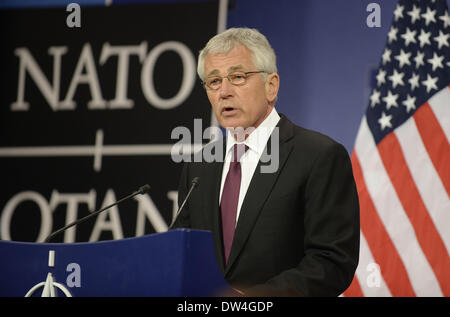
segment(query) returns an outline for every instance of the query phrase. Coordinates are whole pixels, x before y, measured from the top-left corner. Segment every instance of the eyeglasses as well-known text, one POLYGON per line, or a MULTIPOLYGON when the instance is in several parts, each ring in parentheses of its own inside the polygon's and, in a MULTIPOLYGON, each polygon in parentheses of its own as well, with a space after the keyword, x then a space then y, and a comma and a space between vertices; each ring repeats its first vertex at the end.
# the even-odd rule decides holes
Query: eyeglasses
POLYGON ((217 90, 221 87, 223 78, 227 78, 228 79, 230 83, 236 86, 240 86, 245 84, 249 75, 260 73, 267 73, 264 71, 253 71, 251 72, 234 72, 222 77, 220 76, 214 76, 206 78, 206 79, 203 83, 204 87, 211 90, 217 90))

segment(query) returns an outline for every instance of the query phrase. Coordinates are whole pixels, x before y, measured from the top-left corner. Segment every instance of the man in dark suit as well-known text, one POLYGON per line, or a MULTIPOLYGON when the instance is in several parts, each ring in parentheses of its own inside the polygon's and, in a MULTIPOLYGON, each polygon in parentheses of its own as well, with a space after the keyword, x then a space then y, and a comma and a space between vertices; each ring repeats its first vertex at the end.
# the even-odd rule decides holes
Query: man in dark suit
POLYGON ((229 30, 213 37, 199 55, 198 71, 219 124, 228 130, 224 145, 221 138, 202 149, 204 154, 224 151, 220 160, 185 163, 180 180, 179 202, 183 201, 194 178, 199 177, 199 182, 173 226, 212 231, 218 265, 226 280, 238 291, 248 296, 338 296, 351 284, 358 262, 359 248, 359 205, 349 157, 343 146, 324 135, 296 126, 284 116, 278 114, 275 108, 279 85, 275 55, 266 38, 255 29, 239 28, 229 30))

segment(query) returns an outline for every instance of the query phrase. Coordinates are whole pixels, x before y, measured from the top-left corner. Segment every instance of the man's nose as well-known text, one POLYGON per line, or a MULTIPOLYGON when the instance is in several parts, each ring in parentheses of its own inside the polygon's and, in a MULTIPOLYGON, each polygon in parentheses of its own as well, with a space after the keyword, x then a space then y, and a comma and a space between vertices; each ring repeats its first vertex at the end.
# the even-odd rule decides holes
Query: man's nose
POLYGON ((233 86, 228 79, 226 77, 222 79, 222 83, 220 89, 219 88, 220 93, 220 97, 224 98, 229 96, 230 95, 233 88, 233 86))

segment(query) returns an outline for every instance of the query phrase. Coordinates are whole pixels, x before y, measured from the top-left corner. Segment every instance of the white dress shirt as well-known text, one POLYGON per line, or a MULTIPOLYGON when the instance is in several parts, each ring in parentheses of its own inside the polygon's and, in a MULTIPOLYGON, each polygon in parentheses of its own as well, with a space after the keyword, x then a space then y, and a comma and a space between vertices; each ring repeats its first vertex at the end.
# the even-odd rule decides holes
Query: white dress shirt
MULTIPOLYGON (((268 140, 273 130, 278 123, 280 117, 274 107, 269 115, 247 138, 244 142, 239 142, 248 146, 248 150, 243 154, 240 160, 241 168, 241 182, 236 219, 236 224, 239 217, 241 206, 260 158, 266 146, 268 140)), ((227 140, 225 160, 223 166, 220 192, 219 199, 219 206, 221 200, 223 188, 232 157, 232 149, 235 144, 238 144, 229 131, 227 131, 227 140)))

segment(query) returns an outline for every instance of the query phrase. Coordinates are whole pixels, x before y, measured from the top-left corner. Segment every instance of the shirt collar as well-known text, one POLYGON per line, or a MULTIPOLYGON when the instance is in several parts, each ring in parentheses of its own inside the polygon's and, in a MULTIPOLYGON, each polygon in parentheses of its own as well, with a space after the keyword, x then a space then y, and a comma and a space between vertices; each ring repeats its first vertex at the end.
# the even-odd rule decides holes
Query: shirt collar
MULTIPOLYGON (((274 107, 268 117, 250 134, 244 142, 241 142, 249 147, 249 149, 256 152, 261 156, 269 138, 273 130, 278 123, 280 119, 279 115, 274 107)), ((226 150, 227 156, 234 144, 238 144, 234 138, 228 130, 227 132, 227 141, 226 150)))

